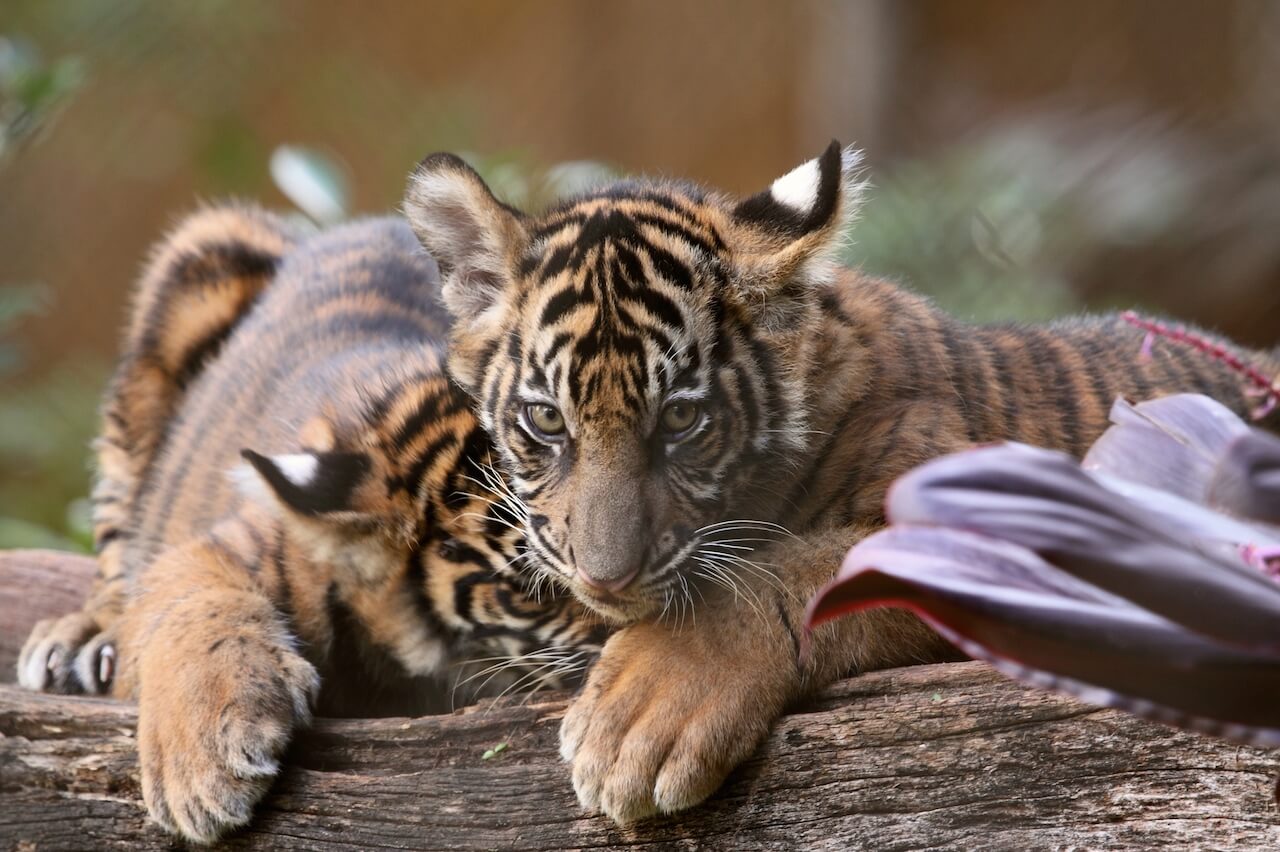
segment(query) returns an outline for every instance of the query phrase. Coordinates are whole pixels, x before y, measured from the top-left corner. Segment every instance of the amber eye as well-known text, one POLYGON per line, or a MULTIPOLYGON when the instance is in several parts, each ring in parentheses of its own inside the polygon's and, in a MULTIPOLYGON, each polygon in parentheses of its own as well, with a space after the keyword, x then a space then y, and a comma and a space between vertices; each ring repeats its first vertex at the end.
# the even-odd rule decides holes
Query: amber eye
POLYGON ((532 403, 524 407, 525 418, 537 436, 545 438, 557 438, 565 432, 566 426, 564 418, 560 411, 552 405, 541 403, 532 403))
POLYGON ((678 400, 668 403, 663 409, 660 420, 663 432, 669 437, 678 437, 690 430, 698 421, 700 410, 695 402, 678 400))

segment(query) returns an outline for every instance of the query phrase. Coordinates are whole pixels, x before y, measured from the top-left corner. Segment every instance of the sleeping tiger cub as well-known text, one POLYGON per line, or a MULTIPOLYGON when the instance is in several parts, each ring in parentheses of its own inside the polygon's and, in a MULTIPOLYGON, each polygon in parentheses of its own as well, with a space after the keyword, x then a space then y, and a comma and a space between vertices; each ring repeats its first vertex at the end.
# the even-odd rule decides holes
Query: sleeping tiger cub
POLYGON ((252 208, 218 207, 188 217, 157 249, 139 287, 126 338, 126 352, 106 398, 94 503, 100 575, 85 611, 36 626, 19 662, 20 682, 31 688, 65 692, 111 693, 139 700, 138 744, 144 796, 152 816, 170 831, 205 842, 244 822, 274 776, 291 732, 317 708, 330 715, 423 711, 449 698, 449 682, 492 673, 479 661, 530 655, 531 664, 499 673, 503 685, 557 684, 584 667, 603 642, 599 621, 562 593, 534 594, 508 566, 521 558, 518 510, 486 462, 488 445, 464 396, 443 373, 441 348, 448 329, 434 265, 403 220, 374 220, 305 237, 274 216, 252 208))
MULTIPOLYGON (((449 372, 474 398, 522 509, 532 569, 625 628, 613 634, 560 729, 580 802, 623 822, 690 807, 707 797, 756 747, 784 707, 838 677, 862 669, 934 659, 947 651, 929 629, 899 610, 878 610, 823 626, 800 657, 805 602, 833 576, 848 548, 882 521, 883 498, 893 478, 926 459, 982 442, 1015 439, 1080 455, 1102 431, 1116 395, 1140 399, 1178 391, 1203 391, 1244 414, 1256 403, 1229 364, 1171 340, 1157 339, 1143 358, 1145 332, 1116 316, 1072 319, 1043 326, 969 326, 942 314, 922 298, 834 264, 835 251, 861 195, 857 154, 836 145, 742 201, 678 182, 637 180, 613 184, 530 217, 499 202, 470 167, 447 153, 426 158, 410 178, 404 207, 416 233, 443 268, 443 299, 455 318, 449 352, 449 372), (652 615, 696 603, 690 618, 667 624, 652 615)), ((1223 344, 1228 352, 1274 376, 1280 361, 1223 344)))

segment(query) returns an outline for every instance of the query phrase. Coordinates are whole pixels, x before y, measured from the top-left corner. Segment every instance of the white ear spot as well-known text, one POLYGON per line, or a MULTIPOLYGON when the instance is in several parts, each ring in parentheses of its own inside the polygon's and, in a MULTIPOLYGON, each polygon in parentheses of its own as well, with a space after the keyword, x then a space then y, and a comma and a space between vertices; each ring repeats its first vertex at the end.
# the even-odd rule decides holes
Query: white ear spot
POLYGON ((289 454, 272 457, 272 461, 285 477, 298 487, 305 487, 313 480, 318 467, 318 459, 312 454, 289 454))
POLYGON ((815 204, 819 187, 820 175, 819 160, 813 159, 797 167, 772 183, 770 191, 775 200, 803 214, 809 212, 815 204))

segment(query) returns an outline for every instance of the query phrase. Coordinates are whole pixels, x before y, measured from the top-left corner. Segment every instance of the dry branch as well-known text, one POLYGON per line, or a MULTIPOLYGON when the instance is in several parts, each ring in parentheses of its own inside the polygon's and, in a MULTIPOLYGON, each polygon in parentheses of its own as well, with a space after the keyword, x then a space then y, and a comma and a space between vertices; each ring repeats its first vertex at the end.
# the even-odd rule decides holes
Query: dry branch
MULTIPOLYGON (((296 744, 285 772, 250 829, 230 840, 228 848, 294 849, 379 848, 569 848, 630 846, 768 848, 1035 848, 1055 846, 1280 849, 1280 818, 1273 799, 1276 754, 1184 734, 1016 686, 978 663, 966 663, 879 672, 840 682, 810 705, 780 720, 762 751, 739 771, 712 801, 688 815, 622 830, 580 811, 556 750, 556 730, 566 702, 560 696, 488 705, 446 716, 415 719, 322 720, 296 744), (499 741, 509 749, 487 762, 480 755, 499 741)), ((108 701, 39 695, 0 685, 0 849, 171 848, 170 841, 144 819, 135 767, 133 707, 108 701)), ((72 605, 67 593, 90 563, 69 557, 0 553, 0 655, 12 680, 12 659, 30 621, 72 605)))

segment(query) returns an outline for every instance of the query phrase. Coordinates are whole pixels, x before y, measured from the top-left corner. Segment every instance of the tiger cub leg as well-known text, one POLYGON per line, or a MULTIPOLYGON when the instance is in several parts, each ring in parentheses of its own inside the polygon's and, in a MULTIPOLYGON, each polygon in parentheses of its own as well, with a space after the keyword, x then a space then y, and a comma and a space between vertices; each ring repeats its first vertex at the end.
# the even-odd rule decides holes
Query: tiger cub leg
POLYGON ((82 611, 38 623, 24 646, 18 664, 18 683, 30 689, 67 694, 105 694, 111 690, 117 659, 111 628, 125 607, 128 586, 122 557, 138 494, 184 392, 272 279, 282 257, 299 240, 299 233, 282 218, 248 205, 209 206, 186 217, 154 247, 136 289, 121 360, 103 401, 101 434, 96 442, 97 476, 92 496, 94 536, 100 570, 82 611))
POLYGON ((257 558, 251 534, 221 524, 214 534, 163 554, 139 577, 139 594, 119 626, 122 663, 114 692, 138 699, 138 748, 144 800, 152 817, 168 830, 198 842, 209 842, 250 820, 254 804, 266 793, 294 730, 308 723, 319 687, 318 671, 302 656, 282 614, 253 579, 257 558))

